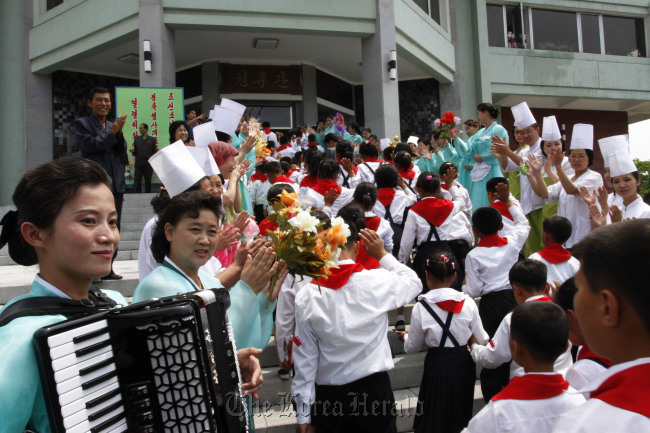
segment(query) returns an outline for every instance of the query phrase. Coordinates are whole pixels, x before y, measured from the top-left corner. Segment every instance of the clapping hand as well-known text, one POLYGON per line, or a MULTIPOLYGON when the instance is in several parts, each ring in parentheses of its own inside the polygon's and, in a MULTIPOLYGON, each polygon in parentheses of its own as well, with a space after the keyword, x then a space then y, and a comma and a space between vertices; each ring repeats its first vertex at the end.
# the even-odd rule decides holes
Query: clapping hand
POLYGON ((579 191, 584 201, 588 206, 595 205, 597 200, 597 192, 595 189, 591 194, 584 185, 579 188, 579 191))

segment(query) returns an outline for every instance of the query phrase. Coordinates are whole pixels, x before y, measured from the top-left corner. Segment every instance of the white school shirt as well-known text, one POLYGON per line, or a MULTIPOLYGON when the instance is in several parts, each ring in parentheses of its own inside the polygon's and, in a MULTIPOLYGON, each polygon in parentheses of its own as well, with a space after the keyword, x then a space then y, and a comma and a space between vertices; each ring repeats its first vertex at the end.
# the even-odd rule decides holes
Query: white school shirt
MULTIPOLYGON (((557 215, 567 218, 572 224, 573 229, 570 237, 565 243, 565 248, 571 248, 586 236, 591 230, 591 225, 589 217, 589 209, 587 205, 580 194, 572 195, 568 195, 562 186, 561 181, 548 187, 548 198, 544 200, 548 203, 558 201, 558 210, 557 215)), ((573 182, 577 189, 584 185, 590 192, 604 185, 600 174, 589 169, 584 173, 573 182)))
MULTIPOLYGON (((461 211, 467 216, 468 220, 471 219, 472 213, 473 211, 472 204, 468 190, 462 186, 458 181, 454 181, 454 185, 458 191, 458 195, 457 200, 461 206, 461 211)), ((449 200, 454 200, 451 194, 447 189, 441 188, 442 197, 449 200)))
MULTIPOLYGON (((404 212, 406 208, 412 206, 416 203, 417 199, 416 195, 412 191, 407 188, 403 190, 399 187, 395 187, 395 195, 390 205, 390 211, 394 223, 399 225, 403 223, 404 212)), ((381 202, 377 201, 372 210, 374 214, 383 218, 386 218, 386 209, 381 202)))
MULTIPOLYGON (((596 398, 589 398, 587 402, 579 407, 566 412, 558 419, 552 433, 604 433, 619 432, 623 433, 650 432, 650 418, 637 413, 617 407, 596 398)), ((646 357, 612 366, 605 372, 599 376, 586 387, 577 391, 587 393, 594 391, 607 379, 632 367, 650 363, 650 358, 646 357)), ((646 391, 645 395, 634 395, 635 399, 647 402, 649 396, 646 391)))
POLYGON ((324 196, 313 189, 304 187, 299 189, 299 199, 305 208, 309 206, 313 209, 323 210, 328 216, 335 217, 340 209, 349 203, 353 201, 354 190, 342 187, 340 195, 336 197, 331 207, 326 207, 325 204, 324 196))
MULTIPOLYGON (((544 200, 542 198, 535 194, 526 175, 520 173, 520 201, 523 213, 526 215, 532 211, 542 208, 544 204, 544 200)), ((542 141, 540 137, 532 146, 525 146, 519 153, 523 160, 525 162, 529 154, 533 154, 538 158, 542 158, 543 162, 545 161, 542 151, 541 143, 542 141)), ((519 165, 515 164, 512 160, 508 159, 508 163, 504 171, 504 173, 515 171, 519 171, 519 165)))
MULTIPOLYGON (((417 298, 426 302, 440 318, 445 323, 449 312, 439 308, 436 303, 450 300, 458 302, 464 301, 461 312, 453 314, 450 326, 450 332, 461 346, 464 346, 472 335, 482 344, 487 344, 489 337, 482 325, 477 306, 472 298, 454 289, 448 288, 439 288, 431 291, 417 298)), ((418 301, 413 308, 409 331, 404 340, 404 348, 406 353, 414 353, 430 347, 439 347, 442 336, 442 328, 426 309, 418 301)), ((456 347, 448 336, 444 347, 456 347)))
POLYGON ((375 179, 375 174, 377 170, 380 165, 384 164, 384 162, 365 162, 357 166, 358 170, 358 174, 360 177, 361 182, 368 182, 376 184, 375 179))
POLYGON ((509 270, 518 260, 519 254, 528 236, 530 229, 530 225, 519 207, 514 204, 508 208, 513 217, 515 226, 505 237, 508 241, 507 245, 490 247, 476 247, 468 253, 465 262, 466 281, 462 288, 463 292, 474 298, 496 291, 511 289, 509 278, 509 270))
POLYGON ((284 346, 289 344, 294 333, 295 321, 295 299, 296 295, 302 288, 311 282, 311 278, 297 274, 296 277, 288 275, 283 283, 277 300, 275 322, 275 332, 276 348, 281 362, 286 361, 284 346))
MULTIPOLYGON (((376 232, 382 240, 384 244, 384 247, 387 252, 391 252, 393 249, 393 237, 394 233, 388 221, 382 218, 376 232)), ((377 216, 371 211, 369 211, 364 214, 365 218, 369 218, 377 216)))
POLYGON ((361 181, 360 174, 359 170, 357 168, 357 173, 353 176, 348 176, 348 174, 345 170, 342 164, 339 164, 341 171, 337 179, 337 184, 342 187, 346 177, 348 180, 349 188, 353 190, 356 188, 361 181))
POLYGON ((565 378, 574 389, 581 389, 587 387, 594 380, 602 374, 606 372, 609 369, 590 359, 581 359, 574 363, 565 374, 565 378))
MULTIPOLYGON (((415 242, 419 245, 427 240, 431 227, 430 223, 425 219, 411 210, 409 210, 402 235, 398 258, 402 263, 406 263, 411 253, 415 242)), ((473 241, 471 225, 465 214, 460 211, 460 202, 454 201, 454 208, 445 220, 436 230, 439 236, 440 240, 466 240, 470 246, 473 241)), ((428 200, 433 199, 432 197, 427 197, 422 200, 428 200)), ((431 240, 436 241, 435 235, 432 235, 431 240)), ((452 196, 456 196, 456 192, 452 192, 452 196)), ((457 189, 453 186, 450 191, 457 189)))
POLYGON ((261 204, 265 206, 267 203, 267 197, 268 191, 271 185, 267 180, 254 180, 253 182, 249 181, 249 191, 251 199, 253 206, 261 204))
POLYGON ((302 176, 303 177, 300 170, 295 170, 297 171, 293 171, 289 177, 292 181, 293 181, 298 185, 293 189, 297 189, 297 188, 299 184, 299 179, 302 180, 302 176))
MULTIPOLYGON (((462 432, 475 433, 513 433, 518 432, 551 433, 554 424, 561 414, 579 407, 585 403, 585 398, 570 387, 560 395, 551 398, 531 400, 502 399, 495 401, 490 401, 470 422, 467 428, 462 432)), ((550 375, 558 373, 528 373, 538 375, 550 375)))
MULTIPOLYGON (((345 285, 337 290, 310 284, 302 288, 295 298, 296 324, 295 334, 300 343, 294 346, 293 353, 296 373, 292 383, 292 392, 297 406, 297 424, 310 423, 310 405, 315 401, 315 383, 322 385, 344 385, 375 373, 391 370, 394 366, 386 333, 388 326, 387 312, 402 306, 415 297, 422 289, 421 282, 414 271, 398 262, 391 254, 387 254, 379 262, 381 268, 353 273, 345 285)), ((354 264, 353 260, 340 260, 339 265, 354 264)))
POLYGON ((554 281, 558 281, 561 283, 576 275, 577 271, 579 270, 580 264, 579 260, 572 256, 568 261, 561 263, 553 264, 547 261, 538 253, 533 253, 527 258, 537 260, 545 264, 547 269, 547 282, 553 284, 554 281))

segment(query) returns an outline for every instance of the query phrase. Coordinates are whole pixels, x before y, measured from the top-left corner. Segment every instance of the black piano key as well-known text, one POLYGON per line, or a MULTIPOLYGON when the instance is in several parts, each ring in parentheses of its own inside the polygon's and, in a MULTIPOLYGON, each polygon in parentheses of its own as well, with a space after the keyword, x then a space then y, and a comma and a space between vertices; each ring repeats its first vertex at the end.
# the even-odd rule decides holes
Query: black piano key
POLYGON ((113 377, 117 376, 117 371, 113 371, 86 382, 82 383, 82 389, 86 390, 91 388, 102 383, 112 378, 113 377))
POLYGON ((120 394, 120 388, 113 390, 101 396, 87 402, 86 405, 86 409, 90 409, 104 402, 109 400, 115 396, 120 394))
POLYGON ((124 413, 123 412, 119 414, 92 428, 91 428, 90 432, 93 433, 101 433, 101 432, 106 430, 111 426, 124 419, 125 417, 124 413))
POLYGON ((108 332, 108 328, 104 328, 100 329, 84 334, 74 337, 73 338, 73 343, 76 344, 83 342, 108 332))
POLYGON ((79 370, 79 376, 83 376, 99 369, 107 366, 114 362, 114 359, 115 358, 111 357, 107 359, 85 368, 79 370))
POLYGON ((94 421, 112 412, 124 404, 120 401, 119 401, 100 410, 92 414, 88 415, 88 420, 90 421, 94 421))
POLYGON ((112 345, 111 344, 110 339, 107 339, 107 340, 97 343, 75 351, 75 355, 78 357, 91 353, 100 349, 104 347, 112 345))

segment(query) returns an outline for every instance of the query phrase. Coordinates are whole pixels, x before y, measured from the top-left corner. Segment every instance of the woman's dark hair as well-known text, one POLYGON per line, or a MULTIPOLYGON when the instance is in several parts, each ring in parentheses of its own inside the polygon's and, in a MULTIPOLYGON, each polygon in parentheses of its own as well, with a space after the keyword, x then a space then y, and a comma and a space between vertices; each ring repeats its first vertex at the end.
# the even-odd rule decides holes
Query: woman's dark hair
POLYGON ((348 204, 341 208, 337 214, 337 217, 341 217, 349 227, 351 235, 347 238, 346 247, 351 248, 354 243, 358 240, 358 235, 361 230, 366 228, 365 213, 360 206, 353 202, 348 204))
POLYGON ((412 163, 410 154, 406 152, 400 152, 396 153, 393 159, 393 164, 397 169, 408 170, 411 166, 412 163))
POLYGON ((300 165, 301 161, 301 158, 303 154, 303 151, 297 151, 294 155, 292 159, 292 163, 295 164, 300 165))
POLYGON ((215 131, 217 139, 217 141, 220 141, 225 143, 229 143, 232 137, 228 134, 220 131, 215 131))
POLYGON ((367 157, 373 158, 377 158, 379 154, 376 146, 372 144, 368 143, 362 143, 359 148, 359 154, 364 156, 367 157))
MULTIPOLYGON (((582 149, 586 151, 585 152, 588 158, 588 166, 590 166, 593 164, 594 158, 594 154, 593 150, 589 149, 582 149)), ((574 150, 574 149, 570 149, 569 152, 569 157, 570 155, 572 150, 574 150)), ((580 149, 575 149, 575 150, 579 150, 580 149)))
POLYGON ((341 170, 339 165, 337 161, 333 160, 325 160, 320 166, 318 171, 318 175, 320 179, 329 179, 336 180, 341 170))
MULTIPOLYGON (((520 144, 518 140, 516 138, 516 129, 518 129, 519 128, 515 125, 512 125, 510 132, 511 130, 512 141, 513 139, 515 143, 519 145, 520 144)), ((547 155, 545 154, 544 154, 545 156, 547 155)))
POLYGON ((322 227, 323 230, 328 230, 331 226, 331 220, 329 216, 324 212, 321 210, 310 210, 310 215, 314 217, 319 219, 320 221, 324 223, 322 227))
POLYGON ((430 172, 422 172, 418 178, 415 187, 420 189, 424 192, 429 194, 433 194, 437 192, 440 188, 440 181, 439 177, 436 173, 430 172))
POLYGON ((409 144, 403 143, 398 143, 394 148, 395 154, 396 154, 400 152, 407 152, 411 157, 414 156, 413 152, 409 144))
POLYGON ((162 188, 159 193, 152 199, 150 203, 156 215, 160 215, 163 211, 171 199, 166 189, 162 188))
POLYGON ((322 153, 314 148, 309 148, 315 150, 313 151, 308 150, 305 155, 305 159, 307 164, 307 175, 313 177, 317 177, 319 173, 320 167, 326 157, 322 153))
POLYGON ((181 193, 170 200, 167 206, 159 217, 153 232, 151 244, 151 250, 154 258, 158 263, 162 263, 165 256, 169 254, 170 248, 170 243, 167 239, 165 233, 165 225, 168 223, 175 227, 184 217, 194 218, 198 218, 201 210, 207 209, 213 212, 219 222, 223 216, 221 208, 221 200, 208 192, 196 191, 190 191, 181 193))
MULTIPOLYGON (((543 155, 547 158, 548 156, 544 149, 544 143, 542 143, 541 150, 543 155)), ((561 141, 562 148, 562 152, 565 152, 565 146, 566 148, 565 141, 561 139, 560 141, 561 141)), ((513 134, 514 136, 514 133, 513 134)))
POLYGON ((428 273, 430 275, 442 282, 449 280, 454 275, 456 275, 455 262, 456 261, 455 257, 451 251, 444 249, 443 249, 432 252, 428 257, 425 264, 425 269, 428 273))
POLYGON ((188 132, 189 134, 189 127, 186 122, 181 120, 177 120, 177 121, 172 122, 169 127, 170 143, 174 143, 176 141, 175 139, 175 135, 176 131, 180 126, 184 126, 188 132))
POLYGON ((30 266, 38 263, 36 252, 33 247, 26 242, 20 232, 21 223, 28 222, 41 229, 46 229, 52 227, 63 206, 75 196, 79 188, 86 185, 104 185, 111 189, 111 179, 103 168, 95 162, 81 157, 64 157, 41 165, 26 172, 18 183, 13 194, 12 199, 18 211, 8 213, 2 220, 3 229, 0 238, 0 243, 7 243, 9 247, 9 255, 17 263, 24 266, 30 266))
POLYGON ((356 188, 354 192, 354 202, 361 206, 366 212, 372 209, 377 200, 378 195, 377 188, 374 184, 367 182, 361 182, 356 188))
POLYGON ((349 141, 342 140, 337 143, 335 149, 336 154, 341 158, 346 158, 353 162, 354 157, 353 146, 349 141))
MULTIPOLYGON (((476 128, 480 127, 480 124, 477 119, 471 118, 462 123, 467 127, 467 126, 478 127, 476 128)), ((513 132, 514 134, 514 130, 513 128, 513 132)))
POLYGON ((381 164, 377 169, 375 173, 375 181, 378 189, 385 188, 395 188, 398 186, 398 182, 399 174, 397 170, 393 165, 389 164, 381 164))
POLYGON ((382 152, 383 159, 386 161, 392 161, 394 153, 395 153, 395 149, 396 148, 388 146, 390 147, 386 147, 382 152))
POLYGON ((500 111, 496 108, 490 103, 479 103, 477 107, 477 111, 486 112, 494 119, 498 118, 499 112, 500 111))
POLYGON ((434 131, 432 135, 432 137, 434 140, 438 140, 442 132, 443 131, 434 131))

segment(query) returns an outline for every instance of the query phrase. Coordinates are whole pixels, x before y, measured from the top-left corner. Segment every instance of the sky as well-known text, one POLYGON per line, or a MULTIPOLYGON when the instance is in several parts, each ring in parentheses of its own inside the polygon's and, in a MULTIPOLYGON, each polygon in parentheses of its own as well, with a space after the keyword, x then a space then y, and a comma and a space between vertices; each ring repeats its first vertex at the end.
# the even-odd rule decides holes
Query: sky
POLYGON ((644 121, 635 123, 629 125, 629 134, 631 154, 633 158, 637 158, 642 161, 646 161, 650 160, 650 120, 646 120, 644 121))

